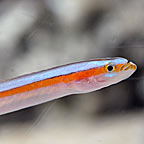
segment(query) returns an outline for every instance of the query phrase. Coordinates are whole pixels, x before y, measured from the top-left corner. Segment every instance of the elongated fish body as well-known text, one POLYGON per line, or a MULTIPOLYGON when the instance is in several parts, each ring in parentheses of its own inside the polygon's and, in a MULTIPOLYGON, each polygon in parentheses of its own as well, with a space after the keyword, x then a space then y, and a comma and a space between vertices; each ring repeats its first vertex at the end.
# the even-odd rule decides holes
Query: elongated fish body
POLYGON ((22 76, 16 78, 1 82, 0 85, 0 115, 4 114, 22 109, 28 107, 43 103, 49 101, 62 97, 72 94, 86 93, 100 89, 116 83, 125 79, 132 75, 136 70, 136 66, 134 63, 130 62, 126 59, 118 57, 112 58, 98 59, 74 63, 46 70, 22 76))

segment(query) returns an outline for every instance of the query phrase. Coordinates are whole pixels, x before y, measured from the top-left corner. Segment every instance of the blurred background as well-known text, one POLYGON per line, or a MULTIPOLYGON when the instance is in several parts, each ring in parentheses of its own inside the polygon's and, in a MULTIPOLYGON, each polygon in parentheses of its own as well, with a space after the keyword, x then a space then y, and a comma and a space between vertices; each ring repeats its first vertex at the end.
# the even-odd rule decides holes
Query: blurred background
POLYGON ((56 0, 0 0, 0 79, 3 80, 29 73, 49 68, 60 65, 78 61, 105 57, 122 56, 134 62, 138 65, 138 69, 134 75, 129 79, 118 84, 98 91, 87 94, 69 96, 43 104, 12 113, 0 116, 0 143, 5 144, 93 144, 144 144, 144 110, 144 70, 143 66, 144 62, 144 0, 56 0))

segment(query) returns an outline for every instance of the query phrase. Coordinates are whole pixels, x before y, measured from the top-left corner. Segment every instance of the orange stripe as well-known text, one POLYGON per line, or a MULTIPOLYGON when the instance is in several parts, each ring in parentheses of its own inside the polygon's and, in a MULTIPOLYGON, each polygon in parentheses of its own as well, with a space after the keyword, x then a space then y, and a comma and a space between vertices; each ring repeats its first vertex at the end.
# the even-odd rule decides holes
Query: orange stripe
MULTIPOLYGON (((82 71, 66 75, 56 77, 48 79, 47 79, 40 81, 29 84, 19 87, 9 90, 1 92, 0 93, 0 98, 13 95, 16 94, 17 94, 29 91, 43 87, 45 87, 60 83, 67 83, 72 81, 76 81, 87 78, 89 77, 98 75, 106 72, 104 67, 100 67, 92 69, 91 69, 84 71, 82 71)), ((122 64, 119 64, 116 71, 118 71, 120 68, 122 64)))
POLYGON ((100 74, 104 72, 105 71, 103 67, 99 68, 97 68, 84 71, 82 71, 75 73, 70 74, 56 77, 36 82, 26 85, 19 87, 9 90, 1 92, 0 93, 0 98, 16 94, 21 93, 28 91, 29 91, 43 87, 45 87, 49 86, 63 82, 66 83, 76 80, 80 80, 91 76, 100 74))

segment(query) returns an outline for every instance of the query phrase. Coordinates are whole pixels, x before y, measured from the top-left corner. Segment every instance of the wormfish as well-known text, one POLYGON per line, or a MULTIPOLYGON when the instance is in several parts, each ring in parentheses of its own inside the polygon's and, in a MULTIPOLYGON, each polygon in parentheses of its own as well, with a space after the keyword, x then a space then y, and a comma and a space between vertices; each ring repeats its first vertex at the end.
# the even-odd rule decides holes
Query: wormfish
POLYGON ((86 93, 94 91, 117 83, 129 77, 136 71, 137 67, 134 63, 128 61, 127 59, 119 57, 111 58, 98 59, 86 61, 78 62, 57 67, 46 70, 25 75, 4 81, 0 82, 0 115, 15 111, 36 105, 56 99, 69 95, 74 94, 86 93))

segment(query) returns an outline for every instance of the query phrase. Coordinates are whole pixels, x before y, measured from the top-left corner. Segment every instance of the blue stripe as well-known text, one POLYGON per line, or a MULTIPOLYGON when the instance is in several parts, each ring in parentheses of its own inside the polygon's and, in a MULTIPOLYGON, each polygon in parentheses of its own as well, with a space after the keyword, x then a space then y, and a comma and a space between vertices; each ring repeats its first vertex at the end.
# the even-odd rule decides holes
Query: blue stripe
POLYGON ((98 67, 103 66, 107 63, 111 62, 117 64, 126 63, 127 61, 126 59, 122 58, 111 58, 113 59, 108 58, 108 60, 97 61, 95 60, 84 62, 76 63, 64 66, 59 67, 54 69, 47 70, 35 73, 32 76, 31 74, 20 77, 10 80, 3 82, 0 83, 0 92, 16 88, 22 86, 39 81, 46 79, 63 75, 67 75, 71 73, 74 73, 79 71, 83 71, 94 68, 98 67))

